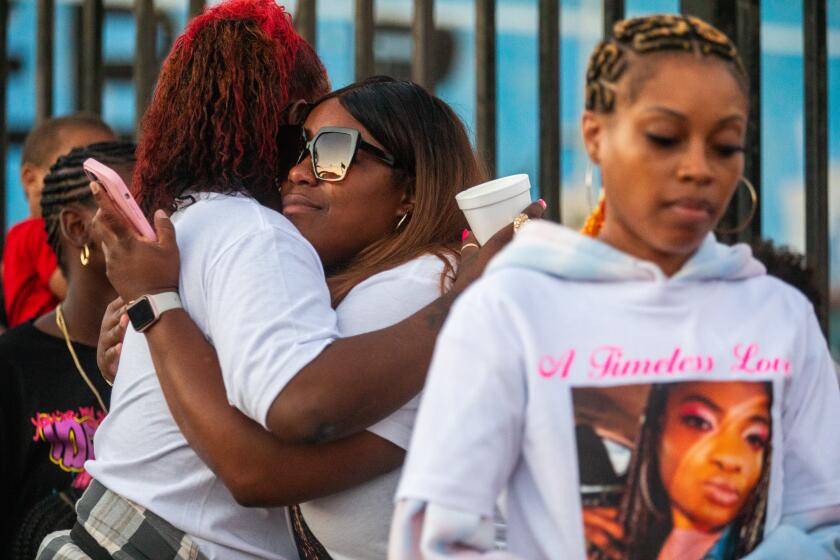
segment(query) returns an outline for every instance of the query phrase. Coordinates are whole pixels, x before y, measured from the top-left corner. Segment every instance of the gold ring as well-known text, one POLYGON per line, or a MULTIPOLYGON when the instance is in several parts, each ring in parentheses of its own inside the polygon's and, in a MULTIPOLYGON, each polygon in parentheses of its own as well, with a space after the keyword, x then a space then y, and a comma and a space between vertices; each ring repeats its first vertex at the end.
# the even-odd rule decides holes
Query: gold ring
POLYGON ((514 218, 513 223, 513 229, 514 233, 517 233, 524 223, 530 219, 528 215, 524 213, 520 213, 514 218))
POLYGON ((480 249, 480 247, 478 244, 474 243, 466 243, 461 247, 461 251, 469 247, 475 247, 476 249, 480 249))

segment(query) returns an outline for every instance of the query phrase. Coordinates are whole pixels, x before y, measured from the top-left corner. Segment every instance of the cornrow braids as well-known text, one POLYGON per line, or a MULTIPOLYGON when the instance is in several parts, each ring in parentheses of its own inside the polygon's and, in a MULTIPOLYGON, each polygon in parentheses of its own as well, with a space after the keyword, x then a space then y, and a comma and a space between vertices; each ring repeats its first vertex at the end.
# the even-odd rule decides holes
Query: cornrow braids
MULTIPOLYGON (((674 52, 695 53, 702 56, 714 56, 725 62, 741 88, 746 93, 749 88, 747 75, 735 45, 724 33, 699 18, 692 16, 662 14, 622 20, 614 25, 611 37, 597 45, 590 57, 586 74, 585 109, 600 113, 610 113, 614 110, 618 82, 637 61, 637 57, 653 53, 674 52)), ((605 205, 603 197, 587 218, 581 232, 589 236, 598 237, 605 219, 605 205)))
POLYGON ((587 110, 610 114, 614 110, 616 84, 631 65, 633 55, 672 51, 694 53, 706 56, 715 56, 729 63, 741 87, 747 90, 747 76, 735 45, 723 32, 695 16, 671 15, 653 15, 619 21, 614 25, 611 37, 597 46, 590 58, 586 75, 585 105, 587 110))
POLYGON ((64 271, 61 248, 59 216, 62 208, 71 203, 92 204, 93 200, 89 187, 90 180, 84 172, 82 165, 85 160, 92 157, 107 165, 120 164, 133 164, 135 160, 135 143, 120 141, 110 141, 75 148, 65 155, 61 156, 51 168, 44 180, 44 187, 41 198, 41 205, 48 241, 58 258, 59 265, 64 271))

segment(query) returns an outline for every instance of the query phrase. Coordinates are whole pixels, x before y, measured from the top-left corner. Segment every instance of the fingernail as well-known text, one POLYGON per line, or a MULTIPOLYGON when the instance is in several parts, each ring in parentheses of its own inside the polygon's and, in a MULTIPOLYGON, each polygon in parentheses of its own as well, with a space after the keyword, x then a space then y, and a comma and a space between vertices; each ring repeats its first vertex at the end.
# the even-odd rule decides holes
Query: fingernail
POLYGON ((94 182, 90 182, 90 188, 91 192, 96 196, 99 192, 100 187, 99 187, 98 183, 94 182))
POLYGON ((464 229, 462 232, 462 242, 466 240, 469 236, 470 235, 470 231, 468 229, 464 229))
POLYGON ((540 198, 537 202, 545 209, 547 206, 547 204, 544 199, 540 198))

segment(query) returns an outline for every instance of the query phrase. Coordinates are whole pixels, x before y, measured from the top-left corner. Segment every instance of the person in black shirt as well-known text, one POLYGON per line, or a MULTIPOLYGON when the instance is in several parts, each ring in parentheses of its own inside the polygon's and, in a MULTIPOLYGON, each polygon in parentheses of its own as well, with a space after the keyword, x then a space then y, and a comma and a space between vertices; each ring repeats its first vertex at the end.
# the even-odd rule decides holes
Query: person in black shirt
POLYGON ((0 558, 33 558, 44 535, 56 529, 55 522, 72 523, 72 504, 91 479, 84 470, 84 461, 94 458, 93 435, 106 413, 111 390, 100 374, 96 362, 96 346, 101 321, 107 305, 117 296, 107 279, 100 240, 94 238, 89 225, 97 209, 89 189, 89 181, 82 169, 82 162, 90 156, 112 167, 126 180, 134 166, 134 144, 125 142, 106 142, 75 149, 57 161, 46 178, 41 203, 49 243, 57 254, 59 266, 69 282, 66 299, 52 312, 8 331, 0 337, 0 422, 0 499, 4 506, 0 547, 0 558))

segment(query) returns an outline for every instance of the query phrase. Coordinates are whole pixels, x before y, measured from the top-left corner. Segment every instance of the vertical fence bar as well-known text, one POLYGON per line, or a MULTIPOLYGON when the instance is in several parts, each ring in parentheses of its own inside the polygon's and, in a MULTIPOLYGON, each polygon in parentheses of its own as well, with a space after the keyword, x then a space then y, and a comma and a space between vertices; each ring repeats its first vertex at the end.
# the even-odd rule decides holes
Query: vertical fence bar
POLYGON ((133 76, 135 91, 135 124, 138 124, 150 100, 157 74, 156 61, 156 26, 154 14, 154 0, 135 0, 134 5, 136 32, 135 52, 133 72, 133 76))
MULTIPOLYGON (((752 182, 758 196, 758 206, 748 227, 737 235, 739 241, 749 242, 760 239, 762 234, 761 205, 762 198, 761 137, 761 19, 760 0, 738 0, 735 6, 735 40, 747 73, 750 85, 750 111, 745 144, 746 150, 745 158, 744 177, 752 182)), ((743 223, 749 215, 753 203, 744 189, 740 188, 736 198, 738 223, 743 223)))
POLYGON ((299 34, 312 46, 316 48, 316 27, 317 7, 316 0, 298 0, 297 10, 295 16, 295 25, 299 34))
POLYGON ((198 15, 204 10, 205 6, 205 0, 189 0, 188 13, 189 20, 198 15))
POLYGON ((4 246, 6 227, 6 193, 7 189, 6 178, 7 134, 6 117, 6 90, 8 74, 7 54, 7 28, 9 5, 9 0, 0 0, 0 247, 4 246))
POLYGON ((434 91, 434 86, 431 69, 431 44, 434 31, 434 0, 414 0, 414 11, 412 29, 413 44, 412 63, 412 80, 425 87, 430 91, 434 91))
POLYGON ((103 81, 102 60, 102 29, 104 10, 102 0, 83 0, 81 12, 81 56, 80 73, 81 93, 80 106, 82 110, 96 114, 101 114, 103 81))
POLYGON ((605 38, 609 37, 611 35, 613 25, 618 21, 624 19, 625 15, 625 0, 603 0, 603 34, 605 38))
MULTIPOLYGON (((715 18, 716 6, 719 0, 680 0, 680 12, 687 15, 693 15, 709 22, 713 23, 715 18)), ((724 1, 732 1, 730 0, 721 0, 724 1)))
POLYGON ((53 48, 55 5, 54 0, 37 0, 36 65, 36 103, 35 118, 37 124, 52 116, 53 111, 52 97, 53 93, 53 48))
POLYGON ((489 176, 495 176, 496 158, 496 0, 476 0, 476 122, 477 150, 479 155, 486 163, 489 176))
POLYGON ((356 80, 361 80, 374 74, 374 35, 375 31, 374 0, 355 0, 355 42, 354 71, 356 80))
POLYGON ((559 0, 539 0, 539 28, 538 32, 539 72, 539 183, 540 196, 548 203, 546 218, 559 221, 561 216, 560 151, 560 122, 559 29, 560 21, 559 0))
MULTIPOLYGON (((827 306, 829 299, 829 258, 828 197, 827 64, 827 12, 825 0, 803 0, 803 9, 805 112, 805 206, 806 252, 809 263, 815 271, 815 282, 823 301, 827 306)), ((828 334, 827 312, 820 320, 824 333, 828 334)))

